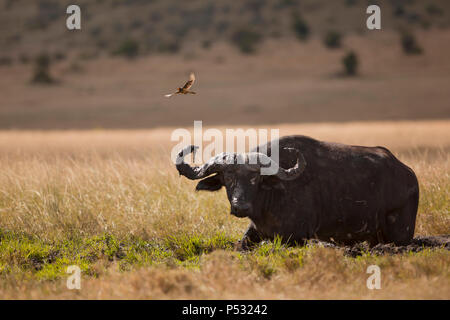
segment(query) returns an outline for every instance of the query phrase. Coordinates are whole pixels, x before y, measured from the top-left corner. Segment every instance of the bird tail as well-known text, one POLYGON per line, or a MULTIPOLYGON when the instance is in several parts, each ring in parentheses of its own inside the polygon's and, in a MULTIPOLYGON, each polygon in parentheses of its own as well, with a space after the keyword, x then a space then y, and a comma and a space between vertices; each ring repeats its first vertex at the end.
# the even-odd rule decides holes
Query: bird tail
POLYGON ((192 94, 196 94, 196 92, 192 91, 188 91, 188 93, 192 94))
POLYGON ((168 98, 174 95, 176 93, 172 93, 171 94, 167 94, 164 96, 168 98))

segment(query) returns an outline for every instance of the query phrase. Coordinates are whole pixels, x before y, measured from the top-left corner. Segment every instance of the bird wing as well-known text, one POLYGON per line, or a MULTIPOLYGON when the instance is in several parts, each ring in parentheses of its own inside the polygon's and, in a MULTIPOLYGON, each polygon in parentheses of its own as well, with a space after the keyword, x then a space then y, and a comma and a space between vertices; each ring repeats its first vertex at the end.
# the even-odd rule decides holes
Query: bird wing
POLYGON ((186 83, 183 87, 184 90, 187 90, 191 88, 195 80, 195 76, 194 73, 191 73, 190 76, 190 80, 186 82, 186 83))

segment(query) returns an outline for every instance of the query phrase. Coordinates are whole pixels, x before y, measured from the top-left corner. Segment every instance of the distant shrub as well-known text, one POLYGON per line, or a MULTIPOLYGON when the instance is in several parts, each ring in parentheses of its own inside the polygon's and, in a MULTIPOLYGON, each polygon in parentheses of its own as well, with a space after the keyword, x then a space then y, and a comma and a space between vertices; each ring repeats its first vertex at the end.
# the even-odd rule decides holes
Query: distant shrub
POLYGON ((43 54, 38 55, 36 59, 35 60, 35 64, 34 71, 32 79, 32 83, 49 84, 51 84, 55 82, 53 78, 51 77, 49 72, 51 60, 49 55, 45 53, 41 53, 43 54))
POLYGON ((294 13, 293 18, 293 22, 292 27, 298 39, 302 40, 300 41, 306 41, 310 34, 310 30, 309 27, 306 22, 300 15, 294 13))
POLYGON ((255 52, 256 50, 256 45, 262 40, 262 36, 257 32, 247 29, 240 29, 233 33, 232 38, 232 42, 239 48, 241 52, 247 54, 251 54, 255 52))
POLYGON ((47 22, 51 22, 58 19, 60 17, 59 13, 61 12, 61 5, 57 2, 59 1, 51 0, 39 0, 37 4, 38 12, 38 17, 40 20, 44 20, 47 22))
POLYGON ((433 15, 442 15, 443 13, 443 9, 439 7, 434 4, 428 4, 425 9, 428 14, 433 15))
POLYGON ((77 61, 72 61, 66 70, 67 71, 71 73, 81 73, 85 70, 84 69, 81 64, 77 61))
POLYGON ((100 49, 107 49, 109 45, 109 42, 107 40, 103 39, 97 39, 95 42, 96 47, 100 49))
POLYGON ((116 55, 120 55, 125 56, 125 57, 130 59, 134 58, 138 55, 139 51, 139 46, 138 42, 132 39, 127 39, 122 42, 119 46, 113 53, 116 55))
POLYGON ((119 21, 115 21, 113 25, 112 26, 113 32, 117 34, 120 34, 124 32, 125 30, 125 28, 123 24, 119 21))
POLYGON ((92 27, 89 31, 90 35, 95 38, 101 35, 102 31, 103 30, 101 26, 96 26, 92 27))
POLYGON ((426 19, 422 20, 420 24, 422 28, 426 30, 430 28, 431 26, 431 22, 428 20, 424 20, 426 19))
POLYGON ((23 64, 27 64, 29 61, 30 60, 28 55, 24 53, 21 53, 19 56, 19 61, 23 64))
POLYGON ((344 66, 345 75, 352 76, 356 75, 358 66, 358 59, 356 53, 352 51, 350 51, 343 57, 342 62, 344 66))
POLYGON ((324 43, 326 47, 331 48, 337 48, 341 47, 341 39, 342 37, 340 33, 336 31, 328 31, 324 38, 324 43))
POLYGON ((7 56, 4 56, 0 57, 0 66, 4 66, 11 65, 12 63, 12 58, 7 56))
POLYGON ((129 26, 131 30, 135 30, 141 28, 143 26, 143 22, 140 20, 137 19, 133 20, 130 24, 130 26, 129 26))
POLYGON ((276 9, 281 9, 287 7, 292 7, 298 4, 298 1, 292 0, 279 0, 279 1, 275 6, 276 9))
POLYGON ((65 60, 66 58, 66 54, 62 52, 58 51, 59 52, 55 52, 53 56, 54 60, 59 61, 65 60))
POLYGON ((183 39, 189 32, 191 28, 192 30, 192 26, 190 25, 185 21, 183 23, 169 24, 166 28, 167 32, 169 32, 171 37, 177 39, 183 39))
POLYGON ((181 45, 179 41, 174 41, 165 41, 159 44, 158 49, 159 52, 164 53, 174 54, 180 51, 181 47, 181 45))
POLYGON ((419 23, 421 20, 421 15, 415 12, 413 12, 406 14, 406 17, 405 17, 408 23, 413 24, 419 23))
POLYGON ((283 35, 281 31, 279 30, 272 30, 269 35, 271 37, 277 39, 281 38, 283 35))
POLYGON ((163 15, 159 12, 155 11, 156 12, 151 12, 150 16, 150 20, 154 23, 156 23, 162 20, 163 19, 163 15))
POLYGON ((7 44, 10 45, 16 44, 21 42, 22 38, 22 34, 18 33, 14 33, 16 34, 8 35, 5 40, 7 44))
POLYGON ((405 14, 405 10, 403 6, 401 5, 396 5, 394 9, 393 14, 398 17, 403 16, 405 14))
POLYGON ((221 34, 225 33, 228 29, 230 24, 229 23, 228 21, 219 21, 215 26, 217 33, 221 34))
POLYGON ((412 33, 405 31, 403 31, 401 35, 401 43, 403 50, 406 54, 421 54, 424 50, 419 46, 415 37, 412 33))
POLYGON ((202 48, 207 49, 209 49, 211 47, 212 43, 212 41, 210 40, 203 40, 201 46, 202 44, 202 48))
POLYGON ((94 49, 89 49, 91 50, 84 50, 80 52, 79 51, 78 58, 81 60, 91 60, 99 57, 100 53, 99 51, 94 49))
POLYGON ((345 5, 351 7, 349 6, 354 6, 356 4, 357 0, 345 0, 345 5))

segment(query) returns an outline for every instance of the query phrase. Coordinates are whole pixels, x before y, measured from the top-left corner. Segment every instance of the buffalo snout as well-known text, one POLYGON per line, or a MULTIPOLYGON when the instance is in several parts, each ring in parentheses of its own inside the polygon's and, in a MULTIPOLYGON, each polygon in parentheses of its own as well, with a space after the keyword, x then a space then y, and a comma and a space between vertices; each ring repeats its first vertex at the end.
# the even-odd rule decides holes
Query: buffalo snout
POLYGON ((249 216, 252 211, 252 206, 250 203, 237 200, 238 199, 233 199, 235 200, 231 201, 231 214, 235 215, 237 217, 245 217, 249 216))

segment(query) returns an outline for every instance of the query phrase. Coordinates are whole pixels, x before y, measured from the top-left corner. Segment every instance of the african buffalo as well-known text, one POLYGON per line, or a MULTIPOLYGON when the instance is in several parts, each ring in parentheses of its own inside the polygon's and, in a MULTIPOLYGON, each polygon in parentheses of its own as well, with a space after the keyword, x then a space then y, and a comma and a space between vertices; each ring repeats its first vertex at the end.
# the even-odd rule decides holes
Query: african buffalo
POLYGON ((345 244, 367 241, 372 245, 380 243, 408 244, 413 237, 419 197, 418 181, 413 171, 397 159, 390 151, 383 147, 373 147, 355 146, 320 141, 304 136, 287 136, 278 140, 280 161, 278 173, 271 175, 261 175, 259 169, 263 166, 262 161, 252 164, 236 164, 237 158, 248 159, 255 155, 262 159, 269 159, 272 142, 258 147, 249 154, 223 153, 213 158, 203 166, 193 167, 184 162, 184 156, 196 150, 196 146, 188 146, 178 154, 176 167, 180 174, 190 179, 203 179, 196 185, 196 190, 216 191, 225 186, 231 206, 231 214, 240 217, 247 217, 252 221, 240 244, 245 249, 250 244, 278 236, 290 243, 302 243, 311 238, 345 244), (260 149, 267 151, 259 154, 260 149))

